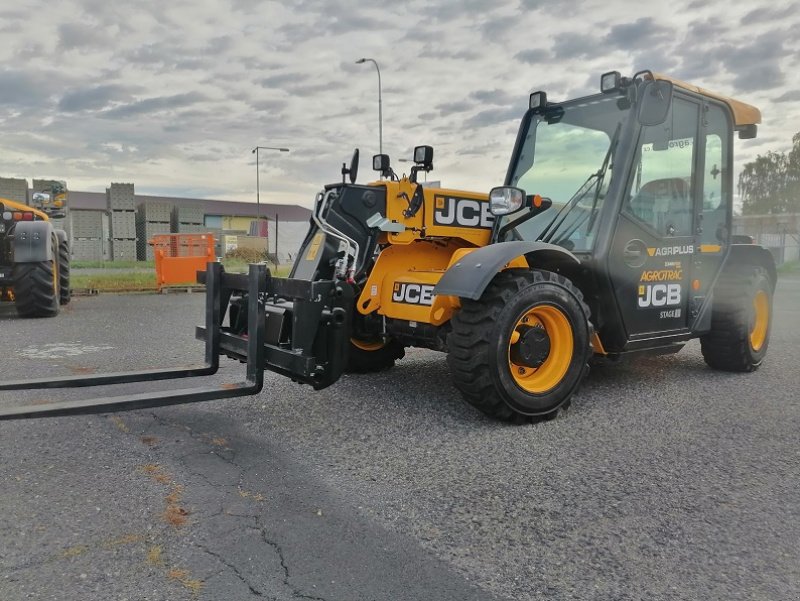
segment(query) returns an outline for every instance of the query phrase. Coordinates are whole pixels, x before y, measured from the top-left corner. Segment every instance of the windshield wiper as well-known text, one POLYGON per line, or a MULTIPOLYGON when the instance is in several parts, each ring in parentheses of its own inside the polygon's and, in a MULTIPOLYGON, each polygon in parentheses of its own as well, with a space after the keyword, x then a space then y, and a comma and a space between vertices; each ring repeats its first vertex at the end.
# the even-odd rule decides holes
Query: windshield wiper
MULTIPOLYGON (((539 237, 540 240, 549 241, 564 223, 570 211, 579 202, 593 189, 595 190, 591 211, 592 221, 589 230, 594 221, 594 214, 605 177, 611 163, 611 159, 616 149, 622 124, 620 121, 617 126, 606 154, 599 170, 591 174, 571 198, 554 217, 539 237)), ((572 234, 583 221, 581 218, 572 228, 567 236, 572 234)))

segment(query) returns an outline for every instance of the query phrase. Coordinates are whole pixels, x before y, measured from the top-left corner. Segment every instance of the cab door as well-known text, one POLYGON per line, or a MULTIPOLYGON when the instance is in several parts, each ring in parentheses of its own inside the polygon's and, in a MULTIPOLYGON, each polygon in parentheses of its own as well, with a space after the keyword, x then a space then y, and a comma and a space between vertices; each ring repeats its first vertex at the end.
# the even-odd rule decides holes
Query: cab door
POLYGON ((690 284, 693 258, 696 247, 696 212, 694 199, 698 189, 697 164, 698 129, 701 105, 693 100, 676 95, 665 122, 657 126, 643 127, 635 148, 634 159, 608 259, 608 268, 628 342, 666 336, 677 336, 689 332, 690 284))
POLYGON ((730 241, 732 226, 733 190, 732 163, 733 125, 729 110, 725 105, 704 101, 702 109, 700 146, 698 150, 698 192, 695 196, 695 218, 697 243, 695 256, 693 260, 689 308, 690 316, 690 326, 693 330, 702 332, 710 327, 710 291, 723 265, 730 241))

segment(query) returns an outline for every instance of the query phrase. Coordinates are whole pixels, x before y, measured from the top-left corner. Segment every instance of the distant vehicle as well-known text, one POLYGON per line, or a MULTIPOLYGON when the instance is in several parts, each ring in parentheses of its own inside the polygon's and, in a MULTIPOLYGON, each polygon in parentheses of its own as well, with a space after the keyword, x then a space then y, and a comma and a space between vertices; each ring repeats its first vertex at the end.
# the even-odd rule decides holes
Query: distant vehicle
POLYGON ((67 204, 67 194, 64 182, 55 182, 50 189, 33 192, 30 206, 7 199, 0 198, 0 300, 14 302, 20 317, 50 317, 58 315, 60 306, 70 303, 70 257, 68 237, 65 231, 53 227, 49 219, 64 218, 67 204))

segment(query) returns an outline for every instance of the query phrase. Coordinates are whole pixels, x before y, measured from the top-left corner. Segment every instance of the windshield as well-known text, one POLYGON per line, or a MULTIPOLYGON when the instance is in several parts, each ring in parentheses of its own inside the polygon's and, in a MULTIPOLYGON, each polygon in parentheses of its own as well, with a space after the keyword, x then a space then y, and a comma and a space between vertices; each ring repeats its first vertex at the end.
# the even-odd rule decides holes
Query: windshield
POLYGON ((516 164, 513 169, 510 185, 520 187, 528 194, 537 194, 551 199, 554 204, 551 208, 529 219, 524 219, 527 208, 502 218, 500 224, 501 229, 507 227, 504 239, 547 240, 573 250, 590 250, 594 240, 596 216, 602 206, 613 167, 613 155, 620 128, 629 111, 620 97, 599 95, 549 107, 543 113, 535 113, 530 116, 531 122, 516 164))

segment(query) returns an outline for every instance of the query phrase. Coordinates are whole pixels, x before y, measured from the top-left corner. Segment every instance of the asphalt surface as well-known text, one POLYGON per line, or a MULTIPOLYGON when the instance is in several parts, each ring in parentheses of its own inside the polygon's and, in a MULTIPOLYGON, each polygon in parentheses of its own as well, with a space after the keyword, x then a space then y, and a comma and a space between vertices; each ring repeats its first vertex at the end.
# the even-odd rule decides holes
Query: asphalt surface
MULTIPOLYGON (((705 366, 694 342, 677 355, 594 369, 568 412, 551 422, 519 427, 493 423, 463 404, 450 383, 443 354, 411 349, 395 369, 378 375, 350 376, 319 393, 272 374, 260 396, 121 414, 0 423, 0 599, 438 599, 800 599, 800 372, 800 279, 780 282, 769 354, 760 371, 744 375, 713 372, 705 366)), ((202 314, 203 295, 80 297, 55 320, 19 320, 10 309, 0 309, 2 379, 187 364, 199 358, 202 348, 191 335, 202 314)), ((0 393, 0 405, 86 397, 86 391, 0 393)), ((236 381, 241 366, 226 361, 219 380, 236 381)), ((163 382, 123 386, 123 392, 164 388, 163 382)))

